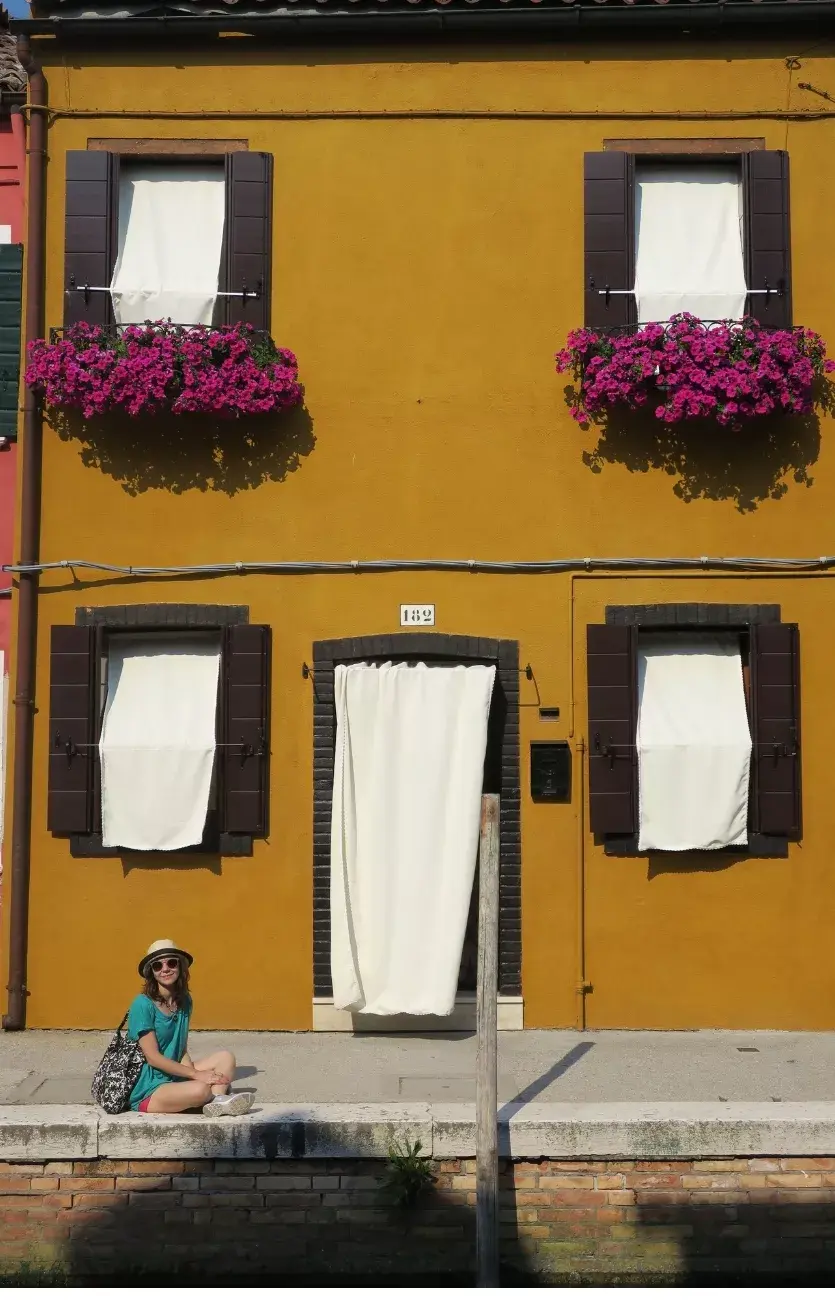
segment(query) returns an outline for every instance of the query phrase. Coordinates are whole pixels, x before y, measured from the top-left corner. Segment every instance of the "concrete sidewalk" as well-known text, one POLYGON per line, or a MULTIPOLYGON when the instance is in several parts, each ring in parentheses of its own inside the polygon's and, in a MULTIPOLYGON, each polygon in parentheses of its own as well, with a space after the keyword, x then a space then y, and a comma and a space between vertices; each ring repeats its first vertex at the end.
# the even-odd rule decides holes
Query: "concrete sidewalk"
MULTIPOLYGON (((499 1034, 499 1097, 502 1102, 572 1103, 655 1102, 835 1102, 835 1033, 588 1031, 507 1031, 499 1034)), ((258 1103, 427 1103, 474 1101, 475 1035, 389 1036, 312 1033, 194 1033, 189 1044, 194 1057, 225 1045, 237 1054, 240 1081, 256 1091, 258 1103)), ((0 1105, 90 1104, 89 1081, 110 1036, 109 1032, 35 1031, 0 1035, 0 1105)))

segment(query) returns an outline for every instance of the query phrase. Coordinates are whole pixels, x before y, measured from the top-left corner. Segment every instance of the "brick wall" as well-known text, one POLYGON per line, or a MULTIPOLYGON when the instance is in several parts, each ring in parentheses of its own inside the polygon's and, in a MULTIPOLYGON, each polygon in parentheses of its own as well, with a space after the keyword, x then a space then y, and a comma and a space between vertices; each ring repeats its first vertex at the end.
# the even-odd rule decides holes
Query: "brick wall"
MULTIPOLYGON (((473 1160, 435 1161, 435 1187, 408 1216, 398 1210, 381 1184, 387 1163, 379 1160, 133 1161, 101 1160, 0 1164, 0 1272, 127 1277, 142 1271, 160 1279, 183 1273, 200 1277, 305 1274, 389 1275, 414 1283, 442 1274, 468 1277, 473 1265, 475 1172, 473 1160)), ((517 1161, 504 1164, 501 1208, 503 1256, 509 1274, 549 1274, 552 1279, 614 1281, 648 1274, 673 1281, 715 1276, 825 1279, 835 1259, 835 1158, 772 1158, 698 1161, 517 1161)))

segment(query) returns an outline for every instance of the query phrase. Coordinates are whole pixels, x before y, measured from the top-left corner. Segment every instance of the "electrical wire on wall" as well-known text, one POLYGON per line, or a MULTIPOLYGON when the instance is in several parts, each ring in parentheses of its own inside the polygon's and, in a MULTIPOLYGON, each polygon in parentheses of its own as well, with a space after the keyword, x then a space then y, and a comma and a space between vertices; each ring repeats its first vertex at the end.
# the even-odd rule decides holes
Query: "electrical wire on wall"
POLYGON ((559 573, 563 572, 712 570, 742 572, 820 572, 835 568, 835 555, 816 557, 594 557, 523 561, 519 560, 441 559, 377 559, 334 561, 234 561, 187 565, 123 565, 77 559, 0 566, 0 571, 12 574, 46 573, 63 570, 87 570, 134 578, 164 576, 224 576, 238 573, 311 574, 416 571, 491 573, 559 573))

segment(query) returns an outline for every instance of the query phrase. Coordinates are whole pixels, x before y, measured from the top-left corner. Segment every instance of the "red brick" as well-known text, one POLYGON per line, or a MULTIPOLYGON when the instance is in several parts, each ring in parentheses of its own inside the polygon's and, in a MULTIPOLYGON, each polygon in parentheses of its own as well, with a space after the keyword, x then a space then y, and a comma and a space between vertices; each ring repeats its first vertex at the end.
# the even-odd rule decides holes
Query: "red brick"
POLYGON ((805 1174, 801 1173, 779 1173, 770 1173, 766 1175, 766 1186, 772 1186, 790 1188, 812 1188, 822 1186, 822 1181, 820 1173, 805 1174))
POLYGON ((553 1193, 546 1191, 538 1191, 534 1192, 520 1191, 521 1192, 505 1194, 503 1199, 509 1203, 521 1206, 546 1206, 552 1204, 553 1200, 553 1193))
POLYGON ((40 1205, 46 1208, 57 1209, 65 1209, 70 1207, 72 1203, 72 1195, 61 1193, 59 1194, 47 1194, 40 1198, 40 1205))
POLYGON ((115 1190, 115 1179, 111 1177, 74 1177, 61 1178, 61 1192, 100 1193, 115 1190))
POLYGON ((636 1199, 636 1192, 631 1190, 614 1190, 605 1192, 605 1203, 611 1205, 631 1205, 635 1203, 636 1199))
POLYGON ((184 1162, 180 1160, 139 1160, 130 1162, 129 1170, 121 1170, 117 1172, 128 1172, 133 1175, 139 1176, 162 1175, 180 1175, 184 1173, 184 1162))
POLYGON ((620 1189, 625 1186, 624 1175, 620 1174, 599 1174, 595 1179, 597 1190, 609 1190, 620 1189))
POLYGON ((112 1194, 74 1194, 73 1199, 73 1207, 81 1209, 94 1208, 109 1208, 114 1209, 128 1205, 128 1198, 127 1194, 110 1193, 112 1194))
POLYGON ((115 1187, 117 1191, 135 1191, 139 1192, 164 1191, 171 1189, 171 1177, 159 1176, 140 1177, 136 1176, 117 1176, 115 1180, 115 1187))
MULTIPOLYGON (((250 1185, 255 1187, 260 1191, 283 1191, 310 1190, 312 1175, 297 1175, 270 1175, 256 1178, 250 1185)), ((204 1179, 201 1183, 205 1186, 208 1180, 204 1179)), ((231 1188, 228 1190, 239 1190, 231 1188)))
POLYGON ((542 1175, 539 1180, 540 1188, 549 1190, 554 1189, 574 1188, 590 1190, 594 1188, 594 1177, 591 1175, 569 1174, 542 1175))
POLYGON ((107 1175, 124 1174, 129 1172, 129 1162, 125 1160, 113 1160, 103 1158, 90 1161, 73 1161, 71 1173, 78 1177, 99 1177, 107 1175))
POLYGON ((316 1207, 322 1204, 343 1205, 362 1205, 375 1202, 377 1198, 373 1193, 356 1193, 350 1195, 346 1193, 334 1193, 300 1192, 268 1193, 264 1196, 264 1201, 267 1208, 305 1208, 316 1207))
POLYGON ((625 1184, 627 1188, 641 1189, 667 1187, 674 1188, 680 1188, 684 1176, 668 1172, 662 1173, 637 1172, 625 1175, 625 1184))
POLYGON ((718 1173, 749 1172, 749 1159, 736 1158, 736 1159, 696 1160, 692 1161, 692 1170, 696 1173, 718 1173))
POLYGON ((264 1195, 256 1192, 248 1193, 225 1193, 213 1194, 209 1200, 210 1208, 232 1207, 237 1208, 264 1208, 264 1195))
POLYGON ((129 1192, 129 1205, 134 1208, 143 1207, 152 1208, 173 1207, 181 1205, 181 1194, 173 1192, 129 1192))
POLYGON ((55 1191, 59 1191, 59 1179, 56 1177, 49 1177, 37 1176, 30 1179, 30 1189, 32 1193, 42 1193, 55 1191))
POLYGON ((167 1209, 164 1213, 164 1222, 178 1224, 193 1223, 193 1211, 182 1208, 167 1209))
POLYGON ((723 1190, 728 1190, 738 1187, 739 1175, 734 1173, 722 1174, 706 1174, 682 1175, 679 1181, 680 1186, 686 1189, 723 1190))
POLYGON ((606 1203, 606 1198, 626 1194, 624 1193, 582 1190, 566 1190, 564 1191, 556 1191, 549 1193, 549 1199, 556 1205, 566 1204, 581 1207, 602 1205, 606 1203))
MULTIPOLYGON (((239 1175, 225 1176, 203 1175, 200 1180, 201 1191, 223 1191, 234 1192, 254 1190, 256 1185, 256 1180, 254 1176, 247 1176, 239 1175)), ((259 1179, 257 1182, 261 1183, 265 1180, 259 1179)))
POLYGON ((795 1157, 791 1158, 781 1158, 779 1163, 781 1170, 792 1172, 805 1170, 835 1172, 835 1158, 829 1157, 824 1158, 804 1157, 795 1157))
POLYGON ((29 1192, 31 1179, 29 1176, 9 1177, 5 1176, 0 1179, 0 1198, 4 1198, 8 1195, 12 1194, 29 1192))

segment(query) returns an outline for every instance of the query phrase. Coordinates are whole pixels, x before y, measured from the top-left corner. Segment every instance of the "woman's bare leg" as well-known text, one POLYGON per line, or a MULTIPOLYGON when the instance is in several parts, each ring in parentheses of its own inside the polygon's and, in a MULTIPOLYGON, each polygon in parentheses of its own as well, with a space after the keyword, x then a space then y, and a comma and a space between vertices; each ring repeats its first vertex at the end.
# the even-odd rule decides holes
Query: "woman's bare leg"
POLYGON ((201 1107, 211 1100, 213 1089, 206 1083, 188 1080, 176 1083, 163 1084, 151 1094, 146 1113, 162 1113, 175 1114, 201 1107))
MULTIPOLYGON (((216 1070, 230 1080, 234 1079, 236 1067, 235 1056, 227 1050, 220 1050, 194 1063, 195 1067, 198 1071, 216 1070)), ((211 1090, 212 1094, 216 1096, 228 1093, 230 1085, 212 1085, 211 1090)))

